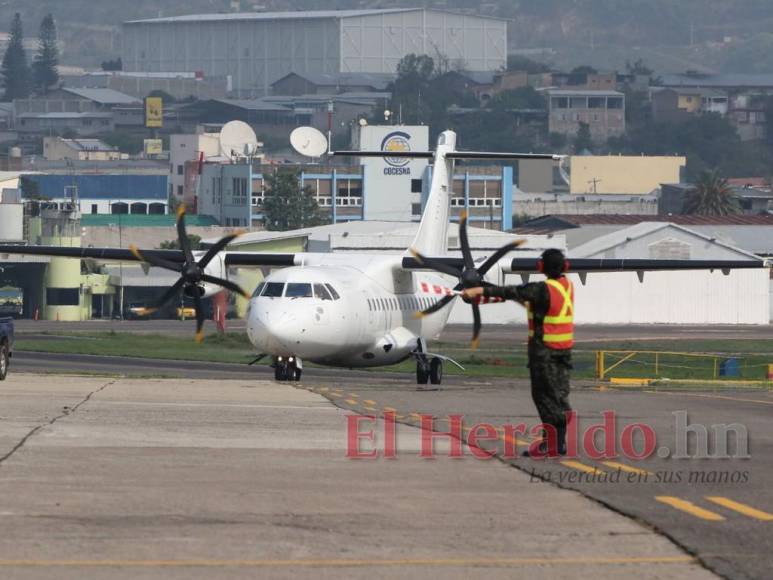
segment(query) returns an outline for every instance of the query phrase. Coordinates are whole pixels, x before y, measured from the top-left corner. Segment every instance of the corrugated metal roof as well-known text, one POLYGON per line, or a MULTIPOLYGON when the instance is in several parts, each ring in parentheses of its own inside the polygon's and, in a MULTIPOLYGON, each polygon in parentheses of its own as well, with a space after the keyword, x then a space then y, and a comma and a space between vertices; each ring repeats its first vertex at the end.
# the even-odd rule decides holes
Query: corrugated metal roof
POLYGON ((286 75, 270 85, 274 86, 280 83, 290 76, 297 76, 313 84, 320 86, 339 86, 343 85, 368 86, 378 89, 383 90, 393 81, 397 78, 397 74, 388 73, 297 73, 293 72, 286 75))
POLYGON ((416 11, 422 8, 397 8, 391 9, 349 10, 305 11, 284 11, 216 14, 194 14, 171 17, 129 21, 123 24, 142 24, 184 22, 201 22, 247 20, 271 20, 294 19, 336 19, 416 11))
POLYGON ((50 113, 25 113, 18 115, 19 118, 26 119, 97 119, 113 119, 113 113, 104 113, 86 112, 82 113, 66 112, 52 112, 50 113))
POLYGON ((110 174, 92 175, 77 174, 73 175, 51 175, 37 174, 33 175, 25 174, 26 178, 37 183, 41 195, 55 199, 60 199, 66 197, 65 192, 70 192, 72 187, 77 187, 77 195, 79 199, 124 200, 157 200, 166 201, 168 196, 167 185, 168 175, 135 175, 131 174, 121 175, 110 174))
POLYGON ((593 90, 583 89, 579 90, 561 89, 551 89, 546 92, 551 96, 587 96, 591 97, 610 96, 625 96, 621 92, 609 90, 593 90))
MULTIPOLYGON (((177 218, 173 215, 110 214, 82 214, 81 219, 81 225, 85 227, 104 227, 112 225, 118 225, 119 219, 122 228, 145 227, 174 228, 177 218)), ((186 225, 190 227, 205 227, 216 226, 218 222, 214 217, 194 214, 186 214, 186 225)))
POLYGON ((115 90, 107 88, 70 88, 64 87, 62 90, 104 105, 119 105, 138 104, 142 102, 137 98, 115 90))
POLYGON ((768 214, 752 215, 743 214, 723 216, 686 215, 644 215, 596 214, 580 215, 552 214, 547 216, 540 217, 525 223, 523 227, 541 227, 540 222, 558 220, 563 221, 570 226, 601 225, 633 225, 645 222, 667 222, 679 225, 764 225, 773 226, 773 215, 768 214))
POLYGON ((594 257, 615 247, 643 237, 663 229, 675 228, 694 236, 699 237, 730 250, 746 256, 750 259, 758 259, 754 254, 698 232, 673 223, 665 222, 643 222, 636 225, 618 230, 596 238, 574 248, 571 253, 571 257, 578 258, 594 257))
POLYGON ((737 87, 742 88, 746 87, 750 88, 759 87, 773 87, 773 74, 667 74, 661 76, 659 85, 666 87, 737 87))

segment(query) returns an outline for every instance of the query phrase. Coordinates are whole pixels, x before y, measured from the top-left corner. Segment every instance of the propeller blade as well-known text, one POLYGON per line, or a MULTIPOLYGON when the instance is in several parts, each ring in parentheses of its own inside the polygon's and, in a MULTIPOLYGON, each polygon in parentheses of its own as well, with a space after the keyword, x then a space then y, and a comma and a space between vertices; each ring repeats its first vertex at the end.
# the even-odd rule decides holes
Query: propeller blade
POLYGON ((200 277, 202 281, 217 285, 232 291, 248 299, 250 298, 250 295, 245 291, 237 284, 228 280, 217 277, 204 274, 200 277))
POLYGON ((422 318, 429 315, 434 313, 442 309, 453 300, 456 296, 456 294, 451 294, 445 296, 439 301, 428 308, 422 311, 416 312, 415 317, 418 318, 422 318))
POLYGON ((471 350, 475 351, 478 347, 480 339, 480 334, 482 326, 481 319, 480 309, 478 303, 472 303, 473 317, 473 337, 471 345, 471 350))
POLYGON ((202 343, 204 336, 203 330, 204 322, 204 315, 201 297, 198 292, 193 292, 193 296, 195 308, 196 316, 196 330, 195 339, 197 343, 202 343))
POLYGON ((160 298, 154 302, 154 305, 150 308, 155 311, 162 307, 167 303, 178 295, 185 283, 185 279, 180 278, 176 283, 166 290, 164 294, 160 298))
POLYGON ((421 264, 439 272, 458 278, 461 276, 461 271, 451 266, 424 256, 415 250, 411 249, 412 254, 421 264))
POLYGON ((507 244, 499 249, 493 254, 478 268, 478 272, 483 276, 502 258, 510 252, 526 243, 526 240, 515 240, 507 244))
POLYGON ((460 242, 463 259, 464 259, 465 269, 474 269, 475 267, 469 243, 468 237, 467 226, 468 216, 467 212, 463 210, 460 214, 459 233, 460 242))
POLYGON ((183 250, 187 264, 191 264, 194 263, 194 259, 191 248, 189 239, 187 235, 187 231, 184 218, 185 214, 185 207, 182 203, 178 206, 177 213, 177 218, 176 223, 178 236, 178 240, 180 245, 180 249, 183 250))
POLYGON ((230 235, 228 235, 222 238, 208 250, 204 256, 198 261, 198 266, 203 269, 209 264, 214 257, 236 238, 242 235, 245 232, 237 232, 230 235))
POLYGON ((177 272, 182 272, 182 265, 156 256, 152 254, 142 254, 140 250, 134 244, 130 244, 129 249, 134 256, 141 262, 165 269, 177 272))

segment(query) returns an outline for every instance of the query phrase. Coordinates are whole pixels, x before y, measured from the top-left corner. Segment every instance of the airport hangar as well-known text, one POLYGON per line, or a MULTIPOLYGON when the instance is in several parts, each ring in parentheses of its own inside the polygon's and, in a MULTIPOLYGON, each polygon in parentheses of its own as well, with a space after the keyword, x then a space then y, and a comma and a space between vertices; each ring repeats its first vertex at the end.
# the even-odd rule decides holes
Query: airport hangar
POLYGON ((442 54, 452 63, 461 62, 470 71, 493 71, 503 69, 507 61, 507 20, 421 8, 277 12, 191 15, 124 22, 122 61, 126 72, 200 71, 207 77, 226 78, 235 96, 243 98, 268 95, 271 83, 290 73, 394 73, 400 60, 408 54, 442 54))

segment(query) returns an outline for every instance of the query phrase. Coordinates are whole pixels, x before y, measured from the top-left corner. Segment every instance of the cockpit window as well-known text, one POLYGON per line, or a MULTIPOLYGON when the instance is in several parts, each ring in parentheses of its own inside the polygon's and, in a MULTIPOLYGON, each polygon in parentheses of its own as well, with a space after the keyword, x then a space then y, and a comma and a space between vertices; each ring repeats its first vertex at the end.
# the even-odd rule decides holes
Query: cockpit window
POLYGON ((329 292, 323 284, 314 284, 313 286, 315 297, 321 300, 326 301, 331 301, 333 300, 329 292))
POLYGON ((253 291, 252 298, 259 297, 266 283, 262 282, 257 286, 257 287, 254 292, 253 291))
POLYGON ((341 298, 340 297, 336 290, 328 283, 326 283, 325 286, 330 292, 330 293, 333 298, 333 300, 338 300, 341 298))
POLYGON ((290 298, 301 298, 312 297, 312 285, 308 283, 288 283, 286 292, 285 297, 290 298))
POLYGON ((283 293, 285 284, 283 283, 271 282, 267 282, 261 295, 261 296, 266 297, 281 297, 283 293))

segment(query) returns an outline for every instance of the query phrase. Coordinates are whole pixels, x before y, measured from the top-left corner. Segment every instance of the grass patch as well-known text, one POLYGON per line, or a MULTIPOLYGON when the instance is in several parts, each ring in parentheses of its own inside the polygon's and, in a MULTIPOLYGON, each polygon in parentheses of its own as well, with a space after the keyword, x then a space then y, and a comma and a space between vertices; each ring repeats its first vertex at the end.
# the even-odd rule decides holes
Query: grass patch
MULTIPOLYGON (((634 341, 584 343, 573 352, 574 379, 595 379, 596 351, 643 351, 620 365, 608 376, 706 380, 713 378, 716 366, 732 356, 738 359, 738 379, 759 380, 765 379, 768 363, 773 364, 773 340, 688 340, 664 341, 634 341), (694 357, 662 354, 666 352, 709 353, 710 357, 694 357), (653 351, 659 351, 657 373, 653 351)), ((243 364, 255 359, 255 350, 244 333, 209 334, 202 344, 196 344, 190 337, 181 335, 143 334, 110 331, 100 333, 90 332, 46 333, 44 338, 19 335, 15 347, 20 351, 135 357, 172 360, 189 360, 209 362, 243 364)), ((430 351, 446 354, 467 368, 464 373, 451 364, 444 365, 447 374, 463 374, 467 376, 528 378, 526 344, 518 338, 510 345, 499 343, 470 352, 468 344, 439 341, 430 344, 430 351)), ((372 370, 413 373, 416 365, 410 360, 401 364, 372 370)), ((608 354, 608 366, 620 359, 621 355, 608 354)), ((271 364, 267 359, 258 364, 271 364)))

